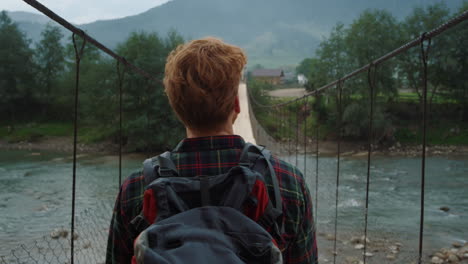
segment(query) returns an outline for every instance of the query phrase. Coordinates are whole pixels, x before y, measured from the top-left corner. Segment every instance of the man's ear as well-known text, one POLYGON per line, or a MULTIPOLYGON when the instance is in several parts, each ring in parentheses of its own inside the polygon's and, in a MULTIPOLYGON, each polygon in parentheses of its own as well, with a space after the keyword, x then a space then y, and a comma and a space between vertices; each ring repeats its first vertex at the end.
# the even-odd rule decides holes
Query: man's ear
POLYGON ((235 98, 235 102, 234 109, 237 114, 239 114, 241 110, 240 107, 239 97, 238 94, 235 98))

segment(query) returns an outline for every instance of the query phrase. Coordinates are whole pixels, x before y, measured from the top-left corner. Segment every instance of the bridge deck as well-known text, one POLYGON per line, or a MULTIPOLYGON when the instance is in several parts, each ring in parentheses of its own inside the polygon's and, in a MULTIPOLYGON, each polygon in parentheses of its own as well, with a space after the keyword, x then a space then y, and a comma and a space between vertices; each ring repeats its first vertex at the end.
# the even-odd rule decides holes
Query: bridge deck
POLYGON ((243 137, 246 142, 250 142, 256 145, 256 142, 253 131, 251 123, 249 107, 250 107, 248 101, 247 88, 245 83, 241 83, 239 87, 239 93, 240 105, 241 111, 234 125, 234 133, 243 137))

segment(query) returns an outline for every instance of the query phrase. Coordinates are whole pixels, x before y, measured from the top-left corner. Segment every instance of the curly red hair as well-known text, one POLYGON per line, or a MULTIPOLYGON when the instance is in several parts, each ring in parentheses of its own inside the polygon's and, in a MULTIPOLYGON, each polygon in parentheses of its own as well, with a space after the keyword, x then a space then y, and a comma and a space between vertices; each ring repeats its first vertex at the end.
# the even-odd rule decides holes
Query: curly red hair
POLYGON ((195 40, 179 46, 168 55, 165 71, 164 86, 171 105, 179 118, 187 127, 200 131, 205 131, 215 129, 224 124, 233 110, 242 72, 247 60, 245 53, 239 47, 228 44, 216 38, 209 37, 203 39, 195 40))

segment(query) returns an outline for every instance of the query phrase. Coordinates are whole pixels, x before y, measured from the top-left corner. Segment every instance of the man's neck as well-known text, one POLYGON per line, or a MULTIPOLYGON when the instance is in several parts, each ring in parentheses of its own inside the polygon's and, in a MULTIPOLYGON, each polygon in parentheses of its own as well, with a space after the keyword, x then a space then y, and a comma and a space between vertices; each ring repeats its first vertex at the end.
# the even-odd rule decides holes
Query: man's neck
POLYGON ((230 126, 228 126, 223 129, 221 129, 213 131, 198 131, 187 128, 186 129, 187 138, 195 138, 213 136, 220 136, 233 135, 234 133, 234 131, 232 125, 230 126))

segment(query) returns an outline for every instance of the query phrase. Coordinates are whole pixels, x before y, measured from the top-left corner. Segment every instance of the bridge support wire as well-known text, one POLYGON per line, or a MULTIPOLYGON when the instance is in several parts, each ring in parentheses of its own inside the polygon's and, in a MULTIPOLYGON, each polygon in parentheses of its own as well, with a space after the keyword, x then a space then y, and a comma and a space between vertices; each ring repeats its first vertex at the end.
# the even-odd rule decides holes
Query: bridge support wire
POLYGON ((304 118, 303 127, 303 132, 304 152, 303 150, 304 155, 303 160, 304 158, 304 171, 303 169, 304 179, 308 178, 307 177, 307 127, 308 121, 307 123, 308 117, 308 98, 304 98, 303 103, 303 114, 304 118))
POLYGON ((339 80, 337 85, 338 101, 338 110, 337 133, 337 163, 336 184, 335 207, 335 212, 334 235, 334 244, 333 259, 333 263, 336 264, 336 258, 338 253, 337 250, 337 240, 338 210, 339 192, 340 178, 340 164, 341 148, 342 126, 342 89, 343 81, 339 80))
MULTIPOLYGON (((315 138, 316 142, 315 147, 315 159, 316 163, 315 180, 315 222, 317 225, 318 213, 318 195, 319 187, 318 189, 319 183, 319 138, 320 118, 318 108, 319 107, 316 107, 316 119, 315 138)), ((313 103, 318 106, 320 98, 320 94, 315 94, 314 97, 315 102, 313 103)))
POLYGON ((277 131, 276 129, 277 135, 277 141, 275 145, 276 150, 279 156, 281 154, 282 150, 282 115, 281 108, 275 108, 275 117, 277 120, 277 131))
POLYGON ((120 61, 116 61, 116 68, 118 81, 119 95, 119 183, 118 187, 119 189, 122 183, 122 144, 123 146, 122 137, 122 131, 123 113, 122 98, 123 94, 123 90, 122 88, 125 75, 125 67, 124 65, 122 72, 120 69, 120 61))
POLYGON ((289 140, 288 134, 287 133, 288 119, 286 118, 287 114, 286 108, 284 107, 279 107, 282 109, 283 119, 283 138, 284 136, 283 143, 283 152, 285 155, 288 151, 288 147, 287 143, 289 143, 285 140, 289 140))
POLYGON ((73 169, 72 192, 72 202, 71 225, 71 239, 70 237, 71 245, 71 264, 74 264, 74 250, 75 228, 75 214, 76 192, 76 171, 77 151, 78 113, 79 93, 80 71, 80 64, 84 51, 86 43, 86 39, 83 39, 80 47, 77 46, 76 39, 76 34, 72 34, 72 38, 75 55, 75 63, 76 67, 75 78, 75 87, 74 118, 74 127, 73 150, 73 169))
POLYGON ((288 128, 287 126, 288 132, 288 159, 291 164, 292 162, 292 133, 291 128, 293 124, 292 118, 292 114, 290 112, 288 108, 288 106, 284 107, 286 108, 287 115, 289 116, 288 121, 288 128))
POLYGON ((299 123, 301 108, 301 104, 297 104, 296 107, 296 131, 295 136, 296 138, 295 143, 295 166, 298 167, 298 160, 299 148, 298 150, 299 144, 299 123))
POLYGON ((370 181, 371 159, 373 139, 373 128, 374 112, 375 94, 376 76, 377 66, 371 63, 371 67, 369 67, 368 72, 369 100, 370 108, 369 112, 368 141, 367 169, 366 185, 365 208, 365 213, 364 217, 365 217, 364 237, 363 260, 364 264, 366 264, 367 257, 368 223, 369 194, 370 181))
POLYGON ((429 50, 431 45, 431 38, 426 39, 427 34, 426 32, 421 35, 420 41, 420 45, 422 68, 423 74, 422 78, 423 92, 423 98, 422 121, 423 139, 422 139, 421 180, 421 190, 420 213, 420 224, 419 241, 418 264, 422 263, 423 240, 424 222, 424 214, 425 184, 425 178, 426 150, 427 136, 426 138, 427 130, 427 72, 427 66, 429 50), (423 44, 426 40, 428 41, 426 46, 423 44))

